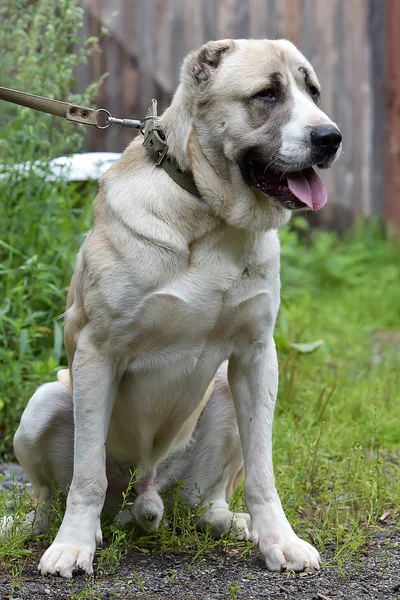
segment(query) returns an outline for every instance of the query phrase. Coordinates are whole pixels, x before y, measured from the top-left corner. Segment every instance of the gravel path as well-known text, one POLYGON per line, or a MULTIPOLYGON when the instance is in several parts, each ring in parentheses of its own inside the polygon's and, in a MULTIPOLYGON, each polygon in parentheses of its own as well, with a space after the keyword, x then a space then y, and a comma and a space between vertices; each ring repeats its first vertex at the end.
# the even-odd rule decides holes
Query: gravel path
MULTIPOLYGON (((174 598, 188 600, 219 600, 225 598, 286 600, 397 600, 400 596, 400 550, 395 533, 388 532, 373 539, 366 555, 356 564, 347 565, 340 570, 336 568, 326 568, 315 575, 295 576, 268 573, 258 558, 244 560, 237 556, 214 554, 205 557, 190 568, 191 556, 176 554, 159 554, 153 555, 131 552, 122 562, 116 574, 106 579, 94 579, 78 599, 123 599, 144 598, 149 600, 174 598)), ((39 576, 35 569, 44 546, 35 543, 33 554, 29 558, 20 581, 21 587, 14 592, 14 600, 40 600, 44 599, 67 600, 84 589, 87 578, 79 574, 70 582, 57 578, 39 576)), ((10 594, 10 566, 4 565, 0 567, 0 598, 5 600, 10 594)))
MULTIPOLYGON (((376 533, 357 563, 344 565, 341 569, 328 566, 315 575, 295 576, 284 574, 272 574, 267 571, 255 552, 251 559, 243 559, 237 549, 224 553, 213 553, 198 560, 194 566, 190 565, 192 557, 186 554, 145 554, 132 551, 121 563, 116 574, 107 578, 96 577, 87 584, 87 577, 78 574, 71 582, 53 577, 41 577, 35 569, 45 546, 40 543, 33 544, 21 577, 13 579, 18 586, 12 591, 11 564, 4 561, 0 564, 0 600, 12 597, 16 600, 67 600, 124 599, 143 598, 147 600, 166 599, 198 600, 243 599, 302 600, 400 600, 400 531, 393 525, 386 525, 383 533, 376 533)), ((4 466, 0 464, 0 473, 4 471, 2 486, 8 486, 12 480, 4 466)), ((19 471, 16 478, 24 486, 24 474, 19 471)), ((324 558, 328 565, 333 552, 326 551, 324 558)))

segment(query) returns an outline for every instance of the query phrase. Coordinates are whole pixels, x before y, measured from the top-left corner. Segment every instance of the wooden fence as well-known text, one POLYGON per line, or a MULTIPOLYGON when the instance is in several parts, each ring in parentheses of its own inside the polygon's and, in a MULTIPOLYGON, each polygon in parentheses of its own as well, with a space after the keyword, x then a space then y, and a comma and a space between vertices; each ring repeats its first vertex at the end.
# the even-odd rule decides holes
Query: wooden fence
MULTIPOLYGON (((78 78, 81 87, 105 73, 109 74, 99 94, 98 106, 106 107, 116 116, 141 118, 150 99, 156 96, 162 109, 166 106, 178 82, 180 65, 186 53, 209 39, 230 38, 273 38, 286 37, 292 40, 314 65, 322 85, 324 110, 338 123, 344 135, 344 152, 340 163, 324 176, 329 190, 330 201, 319 217, 325 225, 342 229, 362 215, 384 217, 388 215, 400 222, 400 209, 393 208, 400 194, 400 152, 400 118, 397 117, 397 132, 388 153, 387 123, 393 121, 400 95, 400 75, 390 105, 387 82, 390 74, 399 69, 400 60, 389 52, 394 40, 400 40, 400 0, 81 0, 86 12, 84 36, 98 34, 101 25, 107 25, 110 35, 102 40, 102 54, 94 57, 88 66, 79 70, 78 78), (387 44, 388 21, 393 13, 396 20, 391 23, 392 37, 387 44), (386 184, 387 172, 391 173, 391 186, 386 184)), ((130 141, 133 132, 114 127, 106 133, 92 132, 87 144, 89 150, 121 151, 130 141)))

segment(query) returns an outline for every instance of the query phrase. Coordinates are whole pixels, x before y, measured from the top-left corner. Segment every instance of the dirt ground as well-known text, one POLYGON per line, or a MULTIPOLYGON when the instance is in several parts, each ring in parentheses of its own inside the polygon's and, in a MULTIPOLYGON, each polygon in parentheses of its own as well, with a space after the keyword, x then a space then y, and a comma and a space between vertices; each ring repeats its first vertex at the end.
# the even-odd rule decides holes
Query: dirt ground
MULTIPOLYGON (((283 573, 275 574, 269 573, 255 553, 251 559, 243 559, 240 555, 215 553, 205 556, 190 566, 193 557, 183 554, 144 554, 133 551, 123 560, 116 574, 108 578, 96 577, 88 582, 86 576, 77 574, 71 582, 52 577, 41 577, 35 569, 44 546, 37 544, 29 557, 22 576, 19 589, 15 589, 12 596, 16 600, 40 600, 45 599, 66 600, 72 598, 78 600, 143 598, 149 600, 163 599, 206 600, 233 599, 310 600, 396 600, 400 599, 400 532, 391 526, 384 532, 375 534, 364 553, 355 563, 343 565, 340 569, 328 565, 331 554, 328 550, 324 556, 327 566, 317 574, 298 576, 283 573)), ((9 598, 11 593, 10 565, 2 564, 0 568, 0 600, 9 598)))

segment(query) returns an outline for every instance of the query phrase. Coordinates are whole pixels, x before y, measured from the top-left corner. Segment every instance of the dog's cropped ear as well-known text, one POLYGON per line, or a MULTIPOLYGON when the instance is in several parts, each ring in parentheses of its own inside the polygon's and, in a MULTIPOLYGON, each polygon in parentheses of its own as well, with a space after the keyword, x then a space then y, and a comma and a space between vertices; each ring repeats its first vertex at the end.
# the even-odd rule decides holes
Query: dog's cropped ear
POLYGON ((193 82, 199 84, 203 84, 208 82, 220 64, 225 54, 233 50, 235 45, 234 40, 226 39, 228 40, 213 41, 206 43, 197 50, 190 54, 185 62, 184 69, 190 76, 193 82))

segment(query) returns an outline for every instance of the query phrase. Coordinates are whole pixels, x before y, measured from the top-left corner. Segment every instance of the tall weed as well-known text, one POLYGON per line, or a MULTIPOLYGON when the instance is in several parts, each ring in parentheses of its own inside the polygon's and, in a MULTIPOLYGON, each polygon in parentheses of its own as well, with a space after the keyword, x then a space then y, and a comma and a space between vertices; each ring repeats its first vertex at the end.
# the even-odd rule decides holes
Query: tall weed
MULTIPOLYGON (((25 403, 35 385, 53 377, 55 369, 63 357, 61 324, 56 320, 64 311, 65 296, 75 257, 85 231, 90 227, 91 217, 90 203, 95 187, 67 183, 63 178, 53 182, 48 180, 48 161, 54 157, 80 151, 83 146, 83 129, 62 119, 1 102, 0 126, 0 363, 0 452, 10 448, 10 439, 25 403), (19 164, 28 164, 27 169, 14 168, 19 164), (33 166, 38 160, 41 164, 40 172, 33 166)), ((39 0, 33 3, 28 0, 4 0, 0 6, 2 74, 2 85, 58 99, 69 99, 82 104, 92 103, 100 82, 95 82, 81 95, 70 95, 75 84, 74 73, 77 66, 87 61, 89 56, 98 49, 98 39, 93 37, 81 44, 79 33, 83 23, 83 11, 76 0, 39 0)))

